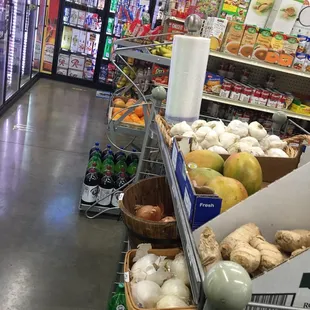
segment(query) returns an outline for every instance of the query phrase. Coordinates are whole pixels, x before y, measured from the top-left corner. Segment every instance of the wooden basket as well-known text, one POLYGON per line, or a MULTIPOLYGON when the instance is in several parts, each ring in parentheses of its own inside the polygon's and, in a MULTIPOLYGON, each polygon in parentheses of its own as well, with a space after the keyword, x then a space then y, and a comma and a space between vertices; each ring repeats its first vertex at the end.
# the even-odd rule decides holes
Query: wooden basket
POLYGON ((135 216, 135 209, 136 205, 159 205, 161 202, 165 208, 165 216, 173 215, 174 210, 169 186, 164 176, 160 177, 154 177, 142 180, 136 183, 131 185, 125 189, 123 200, 119 203, 122 213, 123 221, 127 228, 131 247, 135 249, 139 243, 151 243, 153 248, 171 248, 180 246, 181 245, 176 222, 158 222, 141 219, 135 216))
MULTIPOLYGON (((150 253, 160 256, 165 256, 170 259, 174 259, 174 257, 182 251, 178 248, 172 248, 170 249, 152 249, 147 252, 150 253)), ((134 263, 132 261, 135 256, 136 252, 136 249, 127 252, 125 258, 124 267, 124 271, 125 279, 129 279, 129 271, 134 263)), ((125 282, 125 292, 127 309, 130 310, 141 310, 141 308, 138 308, 135 304, 132 297, 130 284, 129 282, 125 282)), ((188 306, 190 307, 182 308, 174 308, 172 309, 181 310, 194 310, 198 309, 194 306, 188 306)), ((152 308, 147 310, 157 310, 159 309, 152 308)))

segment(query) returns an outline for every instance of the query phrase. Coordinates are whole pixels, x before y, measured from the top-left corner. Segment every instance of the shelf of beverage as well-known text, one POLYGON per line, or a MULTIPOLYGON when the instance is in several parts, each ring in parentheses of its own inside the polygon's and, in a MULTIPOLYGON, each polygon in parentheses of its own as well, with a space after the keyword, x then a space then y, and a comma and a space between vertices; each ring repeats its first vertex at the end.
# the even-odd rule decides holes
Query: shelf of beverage
POLYGON ((98 8, 95 6, 91 6, 80 3, 79 3, 76 1, 65 0, 66 4, 72 7, 79 9, 85 10, 91 12, 103 12, 103 9, 99 8, 98 8))
POLYGON ((71 24, 67 22, 63 22, 63 25, 76 29, 83 30, 87 32, 95 33, 96 34, 100 34, 100 31, 97 31, 86 28, 82 26, 74 25, 71 24))
POLYGON ((90 58, 95 60, 96 58, 97 57, 89 54, 88 54, 80 52, 74 52, 69 49, 60 48, 60 52, 62 53, 71 55, 72 54, 78 56, 80 56, 90 58))
POLYGON ((202 282, 204 277, 204 273, 192 234, 189 222, 187 216, 186 208, 184 200, 181 195, 176 178, 171 157, 170 151, 164 141, 157 124, 156 125, 156 134, 157 134, 163 162, 165 166, 166 176, 171 192, 175 215, 184 253, 189 271, 190 283, 193 296, 193 301, 200 306, 204 299, 204 296, 202 288, 202 282))
MULTIPOLYGON (((297 113, 293 112, 289 110, 279 109, 267 106, 260 105, 256 104, 246 103, 247 102, 238 101, 227 98, 221 97, 217 95, 207 94, 209 93, 203 93, 202 99, 203 97, 203 99, 211 101, 235 106, 254 110, 273 114, 274 113, 280 111, 284 112, 287 116, 288 117, 290 117, 298 119, 310 121, 310 116, 297 113)), ((154 83, 155 86, 161 86, 167 89, 168 89, 168 85, 158 83, 154 83)))
POLYGON ((268 63, 263 61, 258 61, 251 59, 247 58, 243 58, 239 56, 234 55, 221 52, 214 51, 210 51, 210 56, 228 60, 240 63, 251 65, 251 66, 262 67, 262 68, 285 73, 297 76, 308 78, 310 78, 310 73, 298 71, 298 70, 291 68, 283 67, 279 65, 273 64, 268 63))
MULTIPOLYGON (((98 205, 94 205, 89 211, 90 212, 99 213, 103 211, 106 211, 103 213, 107 214, 114 215, 120 215, 120 210, 118 209, 111 209, 115 206, 107 207, 102 206, 98 205)), ((87 204, 83 204, 81 201, 79 205, 79 210, 81 211, 85 211, 89 209, 90 207, 91 206, 87 204)))

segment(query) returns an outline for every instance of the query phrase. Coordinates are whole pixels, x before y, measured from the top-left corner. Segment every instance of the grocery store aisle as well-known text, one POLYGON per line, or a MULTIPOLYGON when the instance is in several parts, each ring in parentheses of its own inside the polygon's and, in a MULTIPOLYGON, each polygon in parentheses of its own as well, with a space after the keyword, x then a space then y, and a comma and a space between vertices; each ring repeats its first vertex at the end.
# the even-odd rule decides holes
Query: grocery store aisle
POLYGON ((104 142, 103 137, 106 126, 103 121, 106 113, 104 102, 95 97, 95 90, 48 80, 42 79, 0 118, 0 278, 0 308, 4 310, 106 310, 107 299, 116 273, 116 269, 125 232, 122 223, 112 219, 87 220, 77 209, 82 179, 88 157, 88 149, 92 146, 94 141, 104 142))

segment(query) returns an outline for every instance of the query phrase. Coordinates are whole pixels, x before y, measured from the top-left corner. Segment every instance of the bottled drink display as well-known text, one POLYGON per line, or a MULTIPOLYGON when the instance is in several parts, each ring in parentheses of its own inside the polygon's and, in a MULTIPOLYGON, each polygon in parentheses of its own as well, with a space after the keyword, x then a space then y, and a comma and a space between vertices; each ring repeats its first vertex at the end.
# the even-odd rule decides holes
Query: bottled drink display
POLYGON ((92 204, 96 201, 98 193, 99 178, 95 168, 90 168, 87 172, 85 176, 83 185, 82 194, 82 198, 81 196, 82 203, 87 204, 92 204))
POLYGON ((127 309, 126 304, 125 292, 124 285, 123 283, 119 283, 115 294, 112 297, 109 302, 108 306, 108 310, 125 310, 127 309))
POLYGON ((125 185, 134 177, 137 169, 139 158, 134 148, 132 153, 127 156, 126 155, 123 149, 114 154, 109 144, 104 150, 100 150, 100 144, 96 142, 89 152, 89 159, 83 185, 81 203, 90 205, 95 204, 104 207, 109 207, 118 206, 118 198, 120 193, 125 188, 121 188, 118 192, 119 188, 125 185))

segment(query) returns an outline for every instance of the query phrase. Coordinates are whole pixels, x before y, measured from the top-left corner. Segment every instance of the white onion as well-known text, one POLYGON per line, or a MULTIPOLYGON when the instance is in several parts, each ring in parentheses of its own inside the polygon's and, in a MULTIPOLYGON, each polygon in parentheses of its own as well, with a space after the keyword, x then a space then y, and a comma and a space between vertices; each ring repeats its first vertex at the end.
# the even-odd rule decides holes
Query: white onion
POLYGON ((146 280, 136 283, 132 284, 132 293, 133 299, 136 305, 140 308, 154 308, 160 299, 162 295, 162 293, 161 289, 158 284, 154 282, 146 280))
POLYGON ((188 270, 184 255, 183 253, 180 253, 176 255, 174 260, 171 263, 171 271, 174 275, 176 277, 180 279, 187 285, 190 283, 189 278, 188 270))
POLYGON ((165 309, 183 307, 188 307, 188 304, 176 296, 172 295, 168 295, 161 298, 158 302, 156 306, 157 309, 165 309))
POLYGON ((163 295, 172 295, 176 296, 185 302, 188 303, 190 298, 190 293, 189 288, 185 285, 183 281, 177 278, 167 280, 162 286, 161 289, 163 295))
POLYGON ((147 275, 149 275, 156 272, 156 270, 154 266, 153 265, 156 261, 158 258, 158 256, 154 254, 148 254, 138 260, 132 267, 131 270, 131 274, 134 282, 138 282, 146 279, 147 275))

